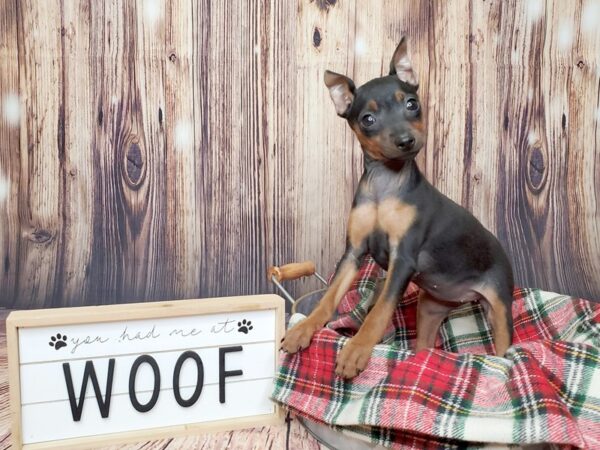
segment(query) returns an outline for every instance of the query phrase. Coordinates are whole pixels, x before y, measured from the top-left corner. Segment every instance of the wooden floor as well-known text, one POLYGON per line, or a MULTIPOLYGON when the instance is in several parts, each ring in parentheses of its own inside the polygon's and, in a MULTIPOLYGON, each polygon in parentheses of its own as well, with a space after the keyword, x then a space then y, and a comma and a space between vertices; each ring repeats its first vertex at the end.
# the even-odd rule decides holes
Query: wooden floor
MULTIPOLYGON (((129 449, 162 450, 190 449, 215 450, 225 449, 230 450, 263 450, 267 449, 280 450, 285 449, 287 427, 283 425, 236 431, 168 439, 117 446, 103 447, 103 450, 129 449)), ((8 384, 5 321, 8 312, 0 308, 0 450, 8 449, 12 447, 9 411, 9 388, 8 384)), ((297 421, 292 420, 289 441, 289 448, 296 450, 321 450, 325 449, 301 427, 297 421)))

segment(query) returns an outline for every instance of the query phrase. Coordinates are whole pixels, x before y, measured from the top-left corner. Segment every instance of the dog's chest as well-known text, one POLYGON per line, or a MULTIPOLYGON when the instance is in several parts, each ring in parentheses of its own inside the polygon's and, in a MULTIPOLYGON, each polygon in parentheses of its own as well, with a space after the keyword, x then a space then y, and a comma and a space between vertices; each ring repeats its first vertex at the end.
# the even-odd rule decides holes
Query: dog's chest
POLYGON ((366 243, 371 247, 379 240, 383 239, 385 242, 378 244, 392 247, 397 246, 415 221, 417 215, 416 206, 405 203, 394 196, 377 201, 367 201, 358 205, 351 211, 348 228, 348 237, 352 245, 357 248, 366 243))

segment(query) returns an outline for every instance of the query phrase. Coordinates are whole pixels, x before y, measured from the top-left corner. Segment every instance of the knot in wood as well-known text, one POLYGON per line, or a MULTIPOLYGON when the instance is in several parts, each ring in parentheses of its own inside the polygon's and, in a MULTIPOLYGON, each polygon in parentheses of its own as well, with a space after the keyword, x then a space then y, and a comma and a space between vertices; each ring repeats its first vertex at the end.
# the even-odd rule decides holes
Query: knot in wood
POLYGON ((28 235, 28 239, 32 242, 36 244, 46 244, 52 241, 54 236, 51 232, 45 229, 35 229, 28 235))
POLYGON ((329 9, 335 6, 337 2, 337 0, 310 0, 311 3, 315 3, 318 8, 323 12, 329 12, 329 9))
POLYGON ((528 183, 532 191, 537 193, 542 189, 546 178, 546 169, 544 155, 541 148, 536 146, 531 149, 528 156, 528 168, 527 172, 528 183))
POLYGON ((321 33, 319 28, 317 27, 315 27, 313 33, 313 46, 318 49, 319 48, 322 41, 321 33))
POLYGON ((140 148, 137 143, 131 144, 126 153, 126 173, 129 184, 136 186, 140 183, 143 173, 144 163, 142 153, 140 148))

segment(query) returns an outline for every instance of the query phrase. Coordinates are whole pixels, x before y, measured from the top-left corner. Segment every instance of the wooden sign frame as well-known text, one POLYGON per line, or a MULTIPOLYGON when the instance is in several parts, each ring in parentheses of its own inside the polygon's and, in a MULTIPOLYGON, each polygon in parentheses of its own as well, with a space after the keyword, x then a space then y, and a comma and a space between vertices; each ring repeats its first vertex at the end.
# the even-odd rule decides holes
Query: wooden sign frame
POLYGON ((159 319, 208 315, 222 313, 238 313, 254 311, 275 310, 275 360, 274 375, 278 361, 278 344, 284 334, 285 306, 283 298, 276 295, 257 295, 251 296, 231 297, 97 306, 62 308, 11 312, 6 321, 10 399, 11 429, 14 448, 30 450, 43 449, 78 449, 93 446, 100 446, 139 441, 145 441, 170 437, 238 429, 259 426, 281 424, 283 419, 281 408, 274 403, 274 413, 264 415, 139 430, 26 444, 23 444, 21 386, 21 361, 19 353, 19 330, 28 328, 85 324, 101 324, 111 322, 126 322, 144 319, 159 319))

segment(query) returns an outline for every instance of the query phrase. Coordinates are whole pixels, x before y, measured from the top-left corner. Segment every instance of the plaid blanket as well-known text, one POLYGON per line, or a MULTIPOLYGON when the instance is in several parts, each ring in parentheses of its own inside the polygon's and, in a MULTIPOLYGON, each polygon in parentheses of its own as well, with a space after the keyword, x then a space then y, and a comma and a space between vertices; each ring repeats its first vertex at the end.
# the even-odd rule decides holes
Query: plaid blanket
POLYGON ((355 283, 339 305, 337 319, 315 335, 309 348, 294 355, 282 354, 271 397, 297 414, 318 422, 328 424, 361 439, 395 448, 454 448, 492 443, 516 444, 551 443, 557 448, 600 448, 600 304, 535 289, 515 289, 513 314, 515 331, 514 344, 503 358, 494 356, 490 331, 479 303, 468 303, 455 310, 443 324, 435 348, 415 354, 417 287, 412 284, 401 301, 380 345, 375 346, 367 369, 354 379, 345 380, 334 375, 336 354, 360 326, 368 310, 380 268, 370 259, 362 267, 355 283))

